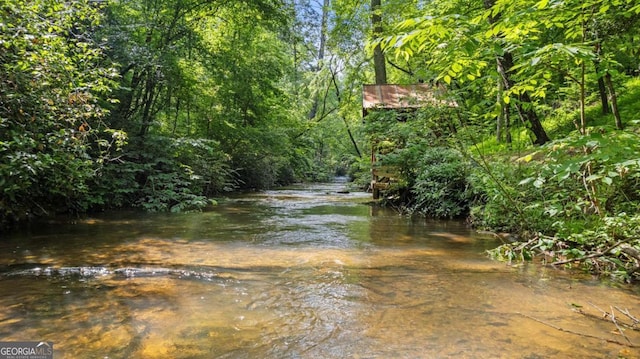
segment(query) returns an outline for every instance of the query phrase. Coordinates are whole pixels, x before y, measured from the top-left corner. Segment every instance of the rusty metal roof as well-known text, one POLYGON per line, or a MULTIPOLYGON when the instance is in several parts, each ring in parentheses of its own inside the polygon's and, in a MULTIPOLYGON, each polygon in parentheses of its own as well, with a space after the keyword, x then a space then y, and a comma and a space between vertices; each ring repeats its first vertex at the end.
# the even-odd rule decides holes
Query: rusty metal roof
POLYGON ((428 84, 416 84, 408 85, 386 84, 384 85, 363 85, 363 114, 366 115, 369 109, 375 108, 390 109, 397 109, 416 108, 423 107, 427 105, 446 105, 451 106, 452 104, 438 98, 438 94, 443 91, 428 84))

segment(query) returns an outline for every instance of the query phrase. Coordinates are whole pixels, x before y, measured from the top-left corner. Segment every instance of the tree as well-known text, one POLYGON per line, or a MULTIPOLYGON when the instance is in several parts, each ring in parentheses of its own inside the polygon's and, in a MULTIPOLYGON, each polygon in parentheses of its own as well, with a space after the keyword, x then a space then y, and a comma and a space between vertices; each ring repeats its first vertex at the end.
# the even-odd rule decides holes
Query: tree
MULTIPOLYGON (((375 44, 373 51, 373 55, 375 74, 375 84, 386 84, 387 82, 386 64, 385 57, 380 44, 375 44)), ((371 0, 371 11, 372 33, 374 39, 378 38, 383 34, 381 10, 381 0, 371 0)))
MULTIPOLYGON (((533 133, 535 137, 534 143, 540 145, 550 141, 533 107, 531 99, 526 89, 517 94, 518 100, 515 104, 516 111, 522 121, 529 124, 529 128, 533 133)), ((497 54, 496 59, 497 67, 497 71, 501 80, 501 88, 508 93, 512 91, 515 83, 513 79, 512 70, 514 66, 512 53, 507 49, 502 49, 502 54, 497 54)), ((488 21, 492 26, 498 22, 500 17, 500 11, 494 10, 495 0, 484 0, 484 8, 489 12, 488 21)), ((504 102, 508 105, 510 102, 508 97, 504 97, 504 102)), ((508 106, 506 111, 508 114, 508 106)))
POLYGON ((15 1, 5 3, 0 9, 0 126, 0 222, 59 211, 83 211, 87 205, 86 198, 89 194, 88 183, 105 161, 110 159, 109 151, 125 140, 124 133, 110 130, 103 121, 107 113, 101 105, 109 98, 117 73, 104 58, 102 45, 93 33, 102 20, 99 5, 88 1, 58 1, 37 0, 29 2, 15 1))

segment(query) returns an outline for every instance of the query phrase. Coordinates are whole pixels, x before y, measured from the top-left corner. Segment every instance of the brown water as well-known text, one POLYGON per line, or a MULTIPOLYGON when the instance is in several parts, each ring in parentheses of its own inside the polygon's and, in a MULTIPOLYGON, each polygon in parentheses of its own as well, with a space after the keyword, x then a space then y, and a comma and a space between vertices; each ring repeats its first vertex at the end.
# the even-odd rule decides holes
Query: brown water
MULTIPOLYGON (((640 346, 640 332, 626 328, 622 336, 613 322, 597 318, 603 315, 596 307, 609 312, 616 306, 640 318, 639 290, 633 287, 615 288, 594 279, 533 265, 511 266, 489 260, 483 252, 497 244, 491 239, 478 235, 459 222, 436 222, 408 218, 366 205, 369 194, 339 194, 345 183, 340 182, 252 194, 225 201, 209 212, 189 214, 160 214, 118 213, 83 219, 71 224, 53 222, 9 235, 5 234, 0 242, 0 340, 54 341, 55 358, 377 358, 639 358, 640 346)), ((632 322, 616 310, 617 322, 632 322)))

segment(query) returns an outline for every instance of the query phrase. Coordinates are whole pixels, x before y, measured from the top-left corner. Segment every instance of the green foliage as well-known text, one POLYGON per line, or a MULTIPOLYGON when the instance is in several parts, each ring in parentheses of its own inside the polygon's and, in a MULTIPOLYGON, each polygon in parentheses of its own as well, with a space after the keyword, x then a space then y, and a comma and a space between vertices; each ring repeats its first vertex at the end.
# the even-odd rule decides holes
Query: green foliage
MULTIPOLYGON (((541 150, 518 159, 515 163, 491 164, 491 169, 484 168, 471 177, 474 188, 482 194, 480 205, 472 213, 479 225, 502 230, 527 231, 554 234, 560 229, 551 225, 568 222, 582 223, 582 228, 588 228, 602 217, 625 212, 635 213, 640 209, 638 188, 640 169, 636 158, 640 157, 639 139, 637 134, 628 132, 612 132, 604 135, 598 131, 586 136, 574 135, 547 145, 541 150), (509 228, 507 223, 519 223, 517 227, 509 228)), ((580 229, 573 228, 572 233, 580 229)))
POLYGON ((173 141, 174 158, 178 162, 180 167, 187 177, 189 181, 189 188, 195 193, 201 194, 205 196, 212 196, 232 191, 238 187, 236 171, 230 166, 228 156, 222 151, 218 142, 212 140, 200 139, 178 138, 173 141))
POLYGON ((412 190, 415 197, 414 210, 432 218, 451 218, 460 217, 467 214, 472 192, 467 181, 469 166, 461 155, 454 150, 444 147, 431 147, 426 150, 418 165, 420 169, 412 190))
MULTIPOLYGON (((285 40, 290 36, 291 8, 279 1, 230 1, 218 4, 177 0, 148 3, 139 1, 99 2, 80 0, 68 2, 40 0, 33 2, 11 2, 0 6, 1 87, 0 126, 1 176, 0 221, 59 211, 78 211, 134 206, 154 211, 163 210, 183 211, 201 208, 207 203, 205 197, 244 187, 260 189, 307 179, 325 180, 331 177, 343 156, 334 118, 321 128, 305 122, 308 102, 300 86, 305 70, 285 40)), ((306 66, 316 59, 307 59, 306 66)))
POLYGON ((612 132, 604 134, 605 128, 601 128, 586 136, 573 135, 557 141, 550 145, 545 161, 541 165, 536 176, 523 179, 520 183, 543 190, 546 195, 542 204, 549 215, 555 217, 588 220, 592 214, 602 216, 624 212, 637 212, 640 208, 640 194, 637 189, 640 184, 640 135, 628 132, 612 132))
POLYGON ((375 111, 366 118, 366 129, 376 157, 375 168, 382 172, 392 174, 391 188, 384 190, 385 203, 401 207, 405 210, 436 218, 454 218, 467 214, 472 192, 467 182, 469 167, 467 162, 459 153, 448 146, 447 142, 454 133, 453 122, 448 119, 448 108, 426 107, 415 112, 375 111))
MULTIPOLYGON (((434 1, 398 20, 385 36, 374 40, 369 46, 382 45, 394 61, 406 63, 405 68, 418 68, 424 79, 445 85, 458 104, 459 127, 456 135, 458 146, 476 164, 467 179, 472 185, 475 200, 470 214, 474 225, 488 229, 530 235, 524 244, 507 244, 494 251, 495 256, 505 260, 528 259, 541 252, 552 257, 575 259, 583 263, 599 251, 608 252, 599 256, 623 263, 625 268, 633 270, 632 262, 639 259, 627 253, 625 260, 607 251, 613 221, 632 231, 624 244, 636 247, 637 227, 612 218, 634 219, 640 208, 638 198, 638 135, 635 131, 621 132, 612 130, 612 116, 602 114, 606 108, 589 105, 599 100, 603 107, 613 103, 614 91, 618 96, 618 107, 623 115, 615 119, 618 129, 629 123, 635 129, 638 123, 637 85, 627 79, 640 65, 634 43, 638 36, 639 11, 633 0, 613 1, 571 1, 561 4, 550 1, 525 0, 470 2, 459 1, 434 1), (539 149, 530 149, 530 142, 542 143, 547 141, 535 119, 541 115, 547 116, 546 126, 557 140, 539 149), (508 131, 513 142, 503 143, 502 131, 508 131), (491 135, 496 122, 502 133, 491 135), (506 117, 510 120, 510 128, 504 129, 506 117), (515 125, 520 119, 525 126, 515 125), (626 93, 624 81, 631 91, 626 93), (577 128, 581 133, 569 133, 577 128)), ((409 142, 391 140, 388 147, 392 149, 383 159, 396 159, 399 164, 410 163, 409 156, 397 156, 397 147, 407 146, 409 142)), ((414 174, 420 174, 426 164, 418 163, 414 174)), ((411 138, 400 132, 390 138, 411 138)), ((438 192, 422 189, 434 199, 438 192)), ((592 268, 606 268, 600 260, 592 268)), ((426 189, 433 184, 417 180, 426 189)))
POLYGON ((547 229, 553 222, 544 214, 544 210, 536 202, 543 194, 537 191, 531 192, 523 191, 518 184, 520 180, 532 173, 535 170, 510 161, 502 162, 495 159, 480 166, 481 161, 476 161, 478 165, 474 167, 470 175, 469 180, 474 191, 474 199, 470 214, 470 220, 475 227, 502 232, 520 233, 526 231, 531 231, 547 229))
POLYGON ((109 159, 112 151, 116 149, 115 142, 122 143, 123 133, 109 132, 102 121, 106 113, 99 103, 108 99, 115 75, 114 69, 103 63, 103 51, 91 34, 101 19, 99 6, 86 1, 65 2, 39 0, 30 2, 14 1, 0 5, 0 186, 0 225, 6 221, 46 213, 84 210, 83 198, 89 192, 88 183, 105 159, 109 159))
POLYGON ((367 116, 365 129, 368 139, 376 158, 374 166, 377 170, 393 173, 393 180, 389 189, 385 190, 385 198, 391 204, 400 204, 407 209, 411 207, 410 189, 414 184, 420 160, 423 152, 428 146, 425 132, 421 131, 423 127, 422 121, 414 121, 414 114, 404 114, 394 111, 375 111, 367 116))
POLYGON ((637 250, 640 236, 638 217, 640 210, 640 137, 636 132, 608 130, 602 126, 585 136, 575 133, 545 146, 538 151, 496 168, 493 161, 490 172, 485 168, 472 182, 476 191, 480 190, 484 194, 472 212, 474 224, 497 231, 531 234, 524 243, 505 244, 490 252, 494 258, 511 261, 529 259, 539 253, 549 260, 568 265, 579 264, 580 268, 602 273, 608 273, 627 280, 634 280, 638 266, 637 250))
POLYGON ((236 188, 236 173, 230 169, 226 155, 219 150, 217 143, 207 140, 174 139, 170 137, 154 136, 146 139, 141 143, 139 139, 133 142, 118 163, 111 163, 105 166, 94 186, 94 190, 89 200, 92 207, 139 207, 148 211, 166 211, 179 212, 199 210, 210 204, 206 196, 213 196, 236 188))

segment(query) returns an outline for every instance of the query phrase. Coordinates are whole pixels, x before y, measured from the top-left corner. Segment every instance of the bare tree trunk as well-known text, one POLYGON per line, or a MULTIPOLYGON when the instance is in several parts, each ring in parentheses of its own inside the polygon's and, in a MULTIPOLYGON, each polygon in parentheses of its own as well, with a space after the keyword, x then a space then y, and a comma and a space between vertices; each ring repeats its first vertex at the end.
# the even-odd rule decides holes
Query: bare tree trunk
POLYGON ((585 72, 586 72, 584 60, 581 60, 581 77, 579 85, 580 89, 580 128, 579 130, 582 135, 586 134, 586 126, 587 126, 586 122, 585 103, 586 99, 585 78, 585 72))
MULTIPOLYGON (((379 44, 375 46, 373 55, 375 76, 375 84, 380 85, 387 84, 386 63, 384 54, 380 45, 379 44)), ((381 6, 381 0, 371 0, 371 17, 373 32, 373 38, 377 38, 381 36, 383 31, 382 27, 381 6)), ((373 185, 372 191, 373 193, 373 199, 378 199, 380 196, 380 190, 373 185)), ((372 170, 372 185, 378 181, 378 177, 372 170)), ((372 148, 372 150, 372 160, 374 157, 372 148)))
MULTIPOLYGON (((373 59, 374 57, 375 83, 377 84, 387 84, 386 63, 384 54, 380 45, 377 45, 374 49, 373 59)), ((371 9, 372 13, 371 17, 373 30, 373 37, 376 38, 382 36, 382 18, 380 13, 381 9, 381 0, 371 0, 371 9)))
MULTIPOLYGON (((328 13, 330 4, 330 0, 323 0, 322 16, 321 21, 321 27, 320 40, 317 59, 316 71, 320 71, 324 65, 323 62, 324 62, 326 43, 328 24, 327 26, 328 18, 328 13)), ((314 95, 313 103, 307 117, 310 120, 315 118, 317 114, 319 105, 319 96, 317 92, 314 95)))
POLYGON ((601 102, 602 106, 602 112, 603 114, 607 114, 610 112, 609 108, 609 104, 608 102, 606 86, 603 77, 599 77, 598 80, 598 88, 601 102))
POLYGON ((609 94, 612 110, 615 120, 616 128, 622 131, 623 127, 620 115, 617 102, 617 98, 614 87, 612 82, 610 73, 607 72, 605 76, 604 75, 605 81, 609 94))
MULTIPOLYGON (((598 89, 601 103, 602 107, 602 114, 609 114, 609 107, 605 82, 603 77, 601 76, 597 78, 598 85, 598 89)), ((600 56, 602 51, 601 43, 597 42, 595 46, 595 51, 596 55, 600 56)), ((599 73, 600 68, 598 58, 594 62, 594 66, 596 73, 599 73)))

